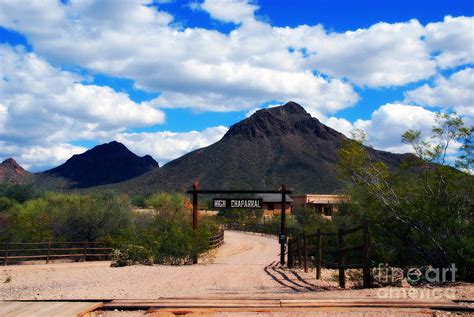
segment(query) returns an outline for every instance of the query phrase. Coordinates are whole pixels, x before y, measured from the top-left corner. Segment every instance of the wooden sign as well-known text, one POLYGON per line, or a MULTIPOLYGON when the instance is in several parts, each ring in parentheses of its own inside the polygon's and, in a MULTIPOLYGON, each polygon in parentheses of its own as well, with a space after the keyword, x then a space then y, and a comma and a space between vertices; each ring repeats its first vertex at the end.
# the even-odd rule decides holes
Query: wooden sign
POLYGON ((261 199, 249 198, 214 198, 213 201, 213 208, 215 208, 219 209, 223 208, 230 209, 228 208, 250 209, 261 209, 263 204, 263 200, 261 199))

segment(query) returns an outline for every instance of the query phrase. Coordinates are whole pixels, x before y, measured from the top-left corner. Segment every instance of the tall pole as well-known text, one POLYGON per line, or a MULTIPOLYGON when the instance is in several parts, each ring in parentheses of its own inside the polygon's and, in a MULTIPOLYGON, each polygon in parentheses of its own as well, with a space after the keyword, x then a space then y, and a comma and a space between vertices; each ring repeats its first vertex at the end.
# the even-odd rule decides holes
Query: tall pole
POLYGON ((198 188, 198 184, 196 181, 193 185, 193 190, 192 197, 193 203, 192 201, 193 207, 193 230, 196 231, 198 227, 198 194, 197 192, 198 188))
MULTIPOLYGON (((198 223, 198 194, 197 192, 198 188, 198 184, 196 181, 193 185, 193 194, 192 192, 193 200, 193 216, 192 214, 193 221, 192 219, 193 230, 195 234, 197 233, 198 223)), ((197 264, 198 262, 198 257, 196 253, 192 258, 193 264, 197 264)))
POLYGON ((283 265, 285 264, 286 238, 287 240, 286 233, 286 189, 285 185, 282 185, 281 188, 282 192, 281 203, 281 219, 280 236, 279 241, 280 239, 280 264, 283 265))

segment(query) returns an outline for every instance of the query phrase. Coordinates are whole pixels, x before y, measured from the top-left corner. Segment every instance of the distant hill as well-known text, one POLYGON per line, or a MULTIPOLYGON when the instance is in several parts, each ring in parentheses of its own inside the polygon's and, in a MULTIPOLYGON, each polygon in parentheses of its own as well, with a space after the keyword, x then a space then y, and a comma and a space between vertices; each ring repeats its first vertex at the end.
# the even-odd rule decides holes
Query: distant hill
POLYGON ((137 156, 121 143, 115 141, 105 144, 99 145, 81 154, 74 155, 63 164, 57 167, 44 172, 39 175, 38 179, 47 180, 50 184, 52 179, 60 180, 61 187, 72 188, 83 188, 125 181, 143 174, 159 167, 158 163, 149 155, 142 157, 137 156))
POLYGON ((34 175, 28 172, 22 167, 12 158, 5 159, 0 165, 0 183, 22 184, 24 184, 32 182, 34 175))
MULTIPOLYGON (((334 193, 342 189, 343 184, 337 177, 336 166, 338 159, 337 152, 343 141, 347 139, 344 135, 328 127, 309 114, 298 103, 290 102, 282 106, 260 110, 248 118, 232 126, 222 139, 216 143, 204 148, 198 149, 168 163, 159 169, 155 169, 129 181, 109 186, 118 190, 127 192, 176 191, 186 191, 195 181, 199 181, 200 187, 204 189, 277 189, 282 182, 299 193, 334 193)), ((383 162, 392 167, 398 166, 406 156, 367 148, 375 159, 383 162)))

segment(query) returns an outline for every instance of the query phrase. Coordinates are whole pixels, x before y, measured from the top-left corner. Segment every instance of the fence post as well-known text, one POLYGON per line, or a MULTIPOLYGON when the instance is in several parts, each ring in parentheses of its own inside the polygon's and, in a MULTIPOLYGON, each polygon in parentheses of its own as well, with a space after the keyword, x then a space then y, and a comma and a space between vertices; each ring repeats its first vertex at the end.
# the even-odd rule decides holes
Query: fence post
POLYGON ((86 241, 85 246, 83 252, 83 262, 87 261, 86 260, 87 252, 87 248, 88 244, 86 241))
POLYGON ((307 260, 307 256, 308 254, 307 249, 306 236, 303 236, 303 256, 304 272, 307 273, 308 271, 307 260))
POLYGON ((51 243, 51 242, 49 239, 48 243, 48 247, 47 256, 46 264, 48 264, 50 260, 51 243))
POLYGON ((301 253, 300 238, 298 237, 296 241, 297 247, 298 266, 300 268, 302 266, 301 253))
POLYGON ((9 242, 7 242, 9 241, 5 242, 5 250, 4 261, 4 265, 5 267, 8 263, 8 259, 9 247, 9 242))
POLYGON ((320 279, 321 277, 321 270, 322 254, 321 235, 320 229, 317 230, 316 241, 317 245, 316 264, 316 279, 320 279))
POLYGON ((339 280, 339 285, 341 288, 345 288, 345 273, 343 265, 344 265, 344 253, 342 249, 343 247, 344 249, 344 244, 343 229, 339 228, 338 231, 338 242, 337 244, 338 252, 339 280))
POLYGON ((287 264, 289 269, 291 269, 293 266, 293 259, 292 250, 293 252, 292 241, 294 240, 290 239, 289 239, 288 243, 287 258, 287 264))
POLYGON ((370 257, 370 239, 368 222, 364 222, 363 227, 363 288, 367 288, 371 287, 371 278, 370 257))

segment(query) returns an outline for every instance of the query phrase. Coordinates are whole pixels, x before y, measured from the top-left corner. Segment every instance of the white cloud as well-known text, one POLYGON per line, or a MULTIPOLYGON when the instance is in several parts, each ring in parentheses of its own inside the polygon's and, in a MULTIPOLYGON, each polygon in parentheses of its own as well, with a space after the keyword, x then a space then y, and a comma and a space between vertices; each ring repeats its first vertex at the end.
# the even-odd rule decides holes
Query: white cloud
POLYGON ((437 107, 449 110, 452 109, 461 115, 474 117, 474 68, 467 68, 455 73, 448 77, 438 76, 432 85, 426 84, 420 87, 405 93, 406 101, 409 102, 413 102, 419 105, 437 107))
MULTIPOLYGON (((31 53, 3 46, 0 51, 0 137, 5 143, 0 150, 15 144, 30 148, 32 144, 46 148, 78 139, 109 140, 131 126, 147 126, 164 121, 164 114, 156 108, 189 108, 207 111, 252 110, 271 100, 285 102, 291 100, 301 103, 313 115, 344 133, 350 132, 350 121, 329 116, 354 104, 360 99, 352 85, 375 87, 397 86, 432 78, 440 68, 445 69, 474 62, 473 44, 473 17, 446 17, 443 21, 422 25, 416 20, 398 23, 377 23, 368 28, 344 32, 332 32, 321 25, 303 25, 295 27, 277 27, 255 19, 256 3, 241 0, 207 1, 198 5, 215 19, 236 24, 230 34, 203 28, 185 28, 178 25, 171 14, 163 11, 160 2, 142 0, 118 1, 72 0, 65 3, 53 0, 22 2, 5 0, 0 2, 0 25, 24 34, 35 51, 31 53), (159 98, 138 104, 122 93, 117 93, 110 88, 82 84, 84 78, 72 72, 61 70, 61 66, 79 66, 91 72, 133 80, 136 88, 160 93, 159 98)), ((461 77, 473 74, 460 72, 448 78, 437 77, 433 86, 423 86, 407 94, 407 101, 430 106, 451 107, 460 112, 473 114, 467 91, 473 79, 463 82, 461 77)), ((422 121, 421 114, 431 118, 430 112, 420 107, 387 104, 375 111, 370 120, 359 120, 354 124, 367 127, 381 148, 398 147, 404 119, 397 123, 390 121, 402 113, 415 118, 410 127, 422 121), (385 127, 388 136, 382 136, 385 127)), ((174 155, 156 151, 164 160, 174 155)), ((138 137, 152 137, 140 133, 132 138, 139 145, 138 137)))
POLYGON ((19 47, 15 48, 3 45, 0 49, 0 94, 2 98, 0 110, 0 135, 3 141, 16 143, 42 145, 52 144, 56 142, 63 142, 68 139, 91 139, 104 136, 124 129, 128 127, 141 127, 164 122, 164 113, 146 104, 137 104, 130 100, 126 94, 114 92, 111 88, 80 84, 81 77, 69 72, 60 70, 50 65, 33 53, 27 53, 19 47))
POLYGON ((419 38, 424 35, 425 29, 416 19, 403 23, 378 23, 367 29, 359 29, 355 31, 349 31, 342 33, 327 33, 322 26, 301 26, 294 29, 288 28, 280 29, 279 33, 296 49, 296 54, 301 54, 301 50, 305 50, 307 56, 306 60, 307 66, 336 77, 344 77, 359 85, 365 85, 373 87, 396 86, 426 78, 436 73, 436 63, 430 59, 430 53, 419 38))
POLYGON ((146 5, 149 1, 73 1, 66 4, 58 2, 34 2, 25 7, 14 1, 1 1, 0 6, 0 24, 25 34, 37 53, 56 64, 79 65, 95 72, 134 80, 136 87, 163 94, 155 102, 161 106, 182 107, 222 111, 251 109, 269 100, 294 100, 311 106, 313 112, 328 114, 355 104, 359 100, 351 85, 337 78, 346 78, 353 83, 375 87, 395 86, 417 81, 435 75, 437 63, 452 65, 442 60, 456 53, 456 63, 467 62, 472 54, 472 18, 448 18, 444 21, 423 26, 416 20, 400 23, 377 23, 369 28, 339 33, 326 31, 322 25, 278 28, 255 19, 254 13, 258 6, 242 0, 206 1, 200 5, 218 20, 240 22, 230 34, 202 28, 179 28, 170 24, 173 18, 170 14, 146 5), (456 40, 455 50, 451 50, 440 34, 448 34, 456 40), (329 79, 313 72, 327 74, 335 78, 329 79), (441 49, 441 54, 436 58, 431 55, 441 49))
POLYGON ((226 64, 218 66, 202 65, 195 65, 192 76, 197 86, 201 86, 206 89, 183 93, 165 92, 149 104, 162 108, 188 107, 202 110, 219 111, 227 111, 247 109, 267 100, 276 99, 284 101, 292 100, 323 112, 334 112, 358 101, 358 96, 350 86, 337 79, 327 80, 308 72, 299 73, 276 71, 269 69, 246 66, 238 67, 234 64, 226 64))
POLYGON ((411 152, 411 148, 407 145, 401 144, 401 137, 403 133, 410 129, 419 130, 426 136, 431 135, 432 126, 435 125, 435 113, 421 107, 401 104, 385 104, 372 113, 370 120, 358 120, 354 123, 354 127, 365 131, 367 135, 367 143, 375 148, 398 153, 402 153, 411 152))
MULTIPOLYGON (((326 31, 323 26, 273 27, 269 24, 255 19, 254 12, 258 6, 243 0, 206 1, 200 6, 217 19, 236 22, 245 21, 228 34, 202 28, 175 28, 169 24, 173 18, 170 14, 145 5, 148 1, 72 1, 65 5, 58 2, 34 2, 25 7, 14 1, 1 1, 0 24, 25 34, 37 52, 56 63, 77 64, 96 72, 133 79, 138 87, 172 96, 183 95, 187 103, 170 106, 193 107, 202 108, 202 102, 214 105, 214 95, 220 94, 231 101, 237 94, 244 95, 251 101, 240 107, 246 110, 266 101, 270 94, 274 100, 294 100, 298 96, 322 112, 329 112, 353 105, 357 100, 351 86, 346 83, 311 75, 314 70, 337 78, 346 77, 350 82, 373 87, 396 86, 428 78, 436 73, 437 63, 444 65, 455 63, 469 62, 473 54, 470 44, 473 40, 472 18, 446 18, 444 22, 433 23, 423 26, 416 20, 400 23, 378 23, 368 28, 340 33, 326 31), (319 93, 326 90, 341 92, 328 98, 338 106, 321 106, 328 102, 319 93), (454 48, 449 48, 447 39, 452 37, 456 44, 454 48), (436 59, 431 56, 439 49, 441 53, 436 59)), ((219 109, 234 109, 226 104, 220 104, 219 109)))
POLYGON ((320 120, 326 125, 334 129, 339 132, 343 133, 346 136, 350 138, 351 137, 351 133, 354 129, 352 123, 347 120, 343 118, 330 117, 330 118, 325 119, 325 118, 320 120))
POLYGON ((446 16, 443 22, 429 23, 426 27, 426 36, 425 40, 429 50, 435 57, 436 60, 439 67, 444 68, 451 68, 460 65, 474 63, 474 19, 471 17, 456 17, 446 16))
POLYGON ((127 146, 130 150, 139 155, 151 154, 161 165, 171 160, 179 157, 193 150, 204 147, 216 142, 221 139, 228 129, 222 126, 205 128, 203 131, 177 132, 166 131, 162 132, 125 133, 120 134, 116 137, 117 141, 121 142, 127 146))
POLYGON ((27 53, 21 47, 13 48, 2 44, 0 48, 0 152, 3 158, 14 157, 23 165, 36 171, 62 163, 73 154, 83 151, 83 147, 74 146, 67 143, 72 140, 89 139, 108 139, 128 127, 141 127, 164 122, 164 113, 146 104, 137 104, 130 100, 126 94, 114 92, 111 88, 80 84, 82 78, 75 74, 53 67, 33 53, 27 53))
POLYGON ((52 167, 62 164, 73 155, 82 153, 87 150, 86 148, 65 143, 48 146, 26 146, 8 145, 0 141, 1 157, 2 160, 13 156, 17 162, 24 168, 33 172, 43 171, 52 167))
POLYGON ((240 23, 247 19, 253 18, 255 12, 258 8, 258 6, 246 0, 206 0, 201 4, 200 8, 206 11, 210 14, 212 18, 225 22, 240 23))

